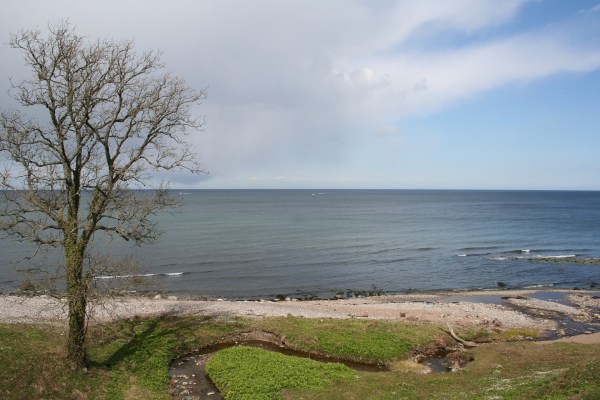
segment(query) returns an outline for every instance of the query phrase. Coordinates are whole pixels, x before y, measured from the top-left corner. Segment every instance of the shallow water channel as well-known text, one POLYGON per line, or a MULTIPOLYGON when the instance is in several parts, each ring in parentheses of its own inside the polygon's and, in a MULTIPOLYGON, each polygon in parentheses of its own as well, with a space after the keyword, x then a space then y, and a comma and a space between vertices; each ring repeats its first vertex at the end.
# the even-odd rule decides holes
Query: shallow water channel
POLYGON ((171 379, 170 393, 176 399, 222 399, 219 391, 207 375, 205 369, 206 363, 210 356, 223 349, 235 346, 248 346, 261 348, 269 351, 273 351, 290 356, 306 358, 322 362, 332 362, 341 363, 357 371, 378 372, 383 372, 388 370, 386 366, 381 364, 369 364, 359 363, 292 349, 266 341, 256 340, 238 340, 240 341, 225 342, 209 346, 197 351, 185 354, 173 360, 169 368, 171 379))

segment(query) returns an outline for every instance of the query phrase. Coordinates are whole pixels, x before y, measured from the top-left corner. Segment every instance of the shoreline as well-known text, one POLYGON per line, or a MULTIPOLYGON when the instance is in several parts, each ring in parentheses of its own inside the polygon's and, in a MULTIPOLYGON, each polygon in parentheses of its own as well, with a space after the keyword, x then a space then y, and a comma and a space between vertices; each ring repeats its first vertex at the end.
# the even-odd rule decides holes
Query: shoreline
MULTIPOLYGON (((333 300, 277 301, 259 300, 255 301, 205 300, 158 295, 152 296, 118 296, 105 298, 91 306, 89 313, 92 324, 136 317, 197 315, 219 317, 246 317, 251 318, 292 316, 310 318, 352 318, 393 320, 417 323, 450 324, 461 329, 482 328, 498 330, 519 329, 533 329, 546 332, 547 338, 555 339, 579 334, 600 332, 600 292, 596 290, 533 289, 529 290, 503 290, 445 291, 396 295, 389 295, 333 300)), ((50 323, 59 325, 66 323, 66 311, 64 301, 45 295, 31 296, 0 294, 0 323, 50 323)))

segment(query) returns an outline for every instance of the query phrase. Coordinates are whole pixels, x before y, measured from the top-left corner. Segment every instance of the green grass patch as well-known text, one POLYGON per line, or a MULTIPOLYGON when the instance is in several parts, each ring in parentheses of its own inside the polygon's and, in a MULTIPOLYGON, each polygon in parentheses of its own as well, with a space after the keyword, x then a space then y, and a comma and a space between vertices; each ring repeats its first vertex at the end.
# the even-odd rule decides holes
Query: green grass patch
POLYGON ((525 342, 516 343, 496 343, 482 346, 472 351, 475 361, 467 365, 465 371, 457 373, 431 374, 424 375, 405 369, 383 373, 361 373, 359 379, 340 385, 335 385, 317 392, 304 389, 298 389, 287 394, 287 400, 304 399, 350 400, 377 399, 445 400, 449 399, 480 400, 498 399, 507 400, 564 400, 597 399, 600 392, 600 345, 567 345, 563 344, 541 345, 525 342))
POLYGON ((303 388, 313 390, 320 390, 334 384, 351 381, 354 377, 354 371, 340 363, 324 363, 308 359, 289 356, 252 347, 240 346, 226 349, 219 352, 207 363, 207 372, 227 400, 264 400, 281 398, 283 390, 303 388))
POLYGON ((420 345, 434 341, 441 332, 439 328, 435 326, 372 320, 311 319, 286 317, 287 318, 272 318, 257 320, 254 325, 259 329, 271 331, 285 338, 286 342, 301 350, 323 353, 361 362, 376 363, 381 363, 400 358, 405 358, 414 349, 420 345))
POLYGON ((168 366, 171 360, 178 355, 192 350, 207 344, 226 334, 240 329, 246 326, 242 320, 231 320, 225 321, 203 317, 183 317, 181 318, 137 319, 125 321, 105 327, 98 327, 90 337, 90 341, 97 346, 90 347, 90 354, 97 365, 112 368, 118 368, 133 374, 138 385, 155 390, 161 390, 165 388, 169 381, 168 366))
MULTIPOLYGON (((509 400, 552 399, 587 400, 600 398, 600 345, 583 345, 564 343, 540 345, 524 341, 486 344, 470 351, 476 361, 467 365, 465 372, 422 375, 417 366, 402 361, 413 348, 433 340, 441 331, 434 326, 365 320, 340 320, 295 318, 247 319, 219 319, 202 317, 135 319, 91 327, 88 344, 91 364, 87 371, 74 370, 65 359, 64 345, 66 341, 63 328, 47 325, 0 324, 0 399, 167 399, 168 367, 170 360, 182 353, 213 343, 220 338, 244 331, 259 329, 275 332, 300 349, 371 362, 388 362, 395 366, 394 371, 375 373, 351 371, 353 379, 346 379, 348 368, 341 366, 339 371, 328 371, 329 365, 318 363, 315 370, 303 366, 310 360, 297 359, 278 361, 279 354, 233 355, 232 375, 223 375, 221 385, 236 385, 241 388, 252 381, 242 363, 246 363, 251 374, 267 377, 274 373, 285 373, 287 381, 278 376, 274 380, 284 385, 274 388, 263 382, 273 396, 289 399, 433 399, 500 399, 509 400), (314 377, 321 379, 318 383, 307 383, 314 377), (290 367, 296 361, 302 365, 290 367)), ((526 331, 508 331, 504 337, 534 336, 526 331)), ((466 338, 469 332, 456 332, 466 338)))
POLYGON ((512 341, 536 339, 540 338, 542 334, 541 330, 525 328, 517 328, 494 331, 483 328, 477 329, 467 329, 463 331, 457 330, 456 333, 463 339, 469 341, 512 341))
POLYGON ((78 393, 87 393, 90 398, 104 398, 107 393, 104 383, 110 379, 111 375, 109 371, 99 369, 91 373, 72 369, 65 360, 64 343, 64 335, 61 330, 52 326, 8 325, 0 324, 0 399, 59 399, 76 397, 78 393))
POLYGON ((86 372, 73 369, 65 359, 65 336, 63 329, 53 326, 0 324, 0 399, 168 399, 167 386, 169 381, 168 368, 170 360, 180 354, 205 345, 228 333, 243 329, 248 325, 242 320, 224 320, 201 317, 133 319, 110 324, 91 326, 88 338, 89 366, 86 372))

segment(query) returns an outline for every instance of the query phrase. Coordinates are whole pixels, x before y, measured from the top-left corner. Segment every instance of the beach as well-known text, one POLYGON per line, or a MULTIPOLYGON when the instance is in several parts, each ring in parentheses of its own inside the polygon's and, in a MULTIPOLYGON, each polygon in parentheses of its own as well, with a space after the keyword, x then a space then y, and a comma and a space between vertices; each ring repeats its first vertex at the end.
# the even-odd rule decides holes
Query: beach
MULTIPOLYGON (((89 315, 92 324, 136 317, 147 317, 168 315, 177 316, 247 317, 251 318, 292 316, 310 318, 352 318, 389 320, 446 325, 462 328, 485 328, 497 330, 520 329, 534 329, 546 332, 547 336, 554 339, 581 334, 593 334, 600 331, 600 295, 593 291, 555 290, 551 291, 509 290, 495 291, 445 292, 379 296, 334 300, 294 301, 290 299, 278 301, 230 301, 222 299, 202 300, 164 295, 120 297, 105 298, 90 305, 89 315)), ((67 316, 65 301, 45 295, 33 296, 3 295, 0 299, 0 323, 42 323, 65 324, 67 316)))

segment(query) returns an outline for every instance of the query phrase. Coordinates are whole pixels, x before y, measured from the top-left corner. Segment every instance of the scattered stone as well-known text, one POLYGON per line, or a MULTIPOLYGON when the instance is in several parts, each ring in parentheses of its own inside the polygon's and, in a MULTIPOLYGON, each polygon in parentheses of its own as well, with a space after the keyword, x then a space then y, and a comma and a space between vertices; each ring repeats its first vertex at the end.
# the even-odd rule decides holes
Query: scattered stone
POLYGON ((456 372, 464 370, 465 365, 470 362, 474 361, 474 357, 469 353, 460 351, 458 352, 451 353, 446 356, 446 360, 445 364, 452 372, 456 372))
POLYGON ((88 399, 87 395, 76 389, 72 390, 71 399, 76 400, 86 400, 88 399))
POLYGON ((173 295, 170 295, 166 298, 169 300, 178 300, 178 297, 173 295))
POLYGON ((158 300, 162 299, 162 296, 159 294, 155 295, 153 298, 154 300, 158 300))

